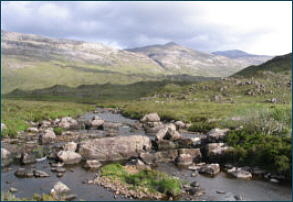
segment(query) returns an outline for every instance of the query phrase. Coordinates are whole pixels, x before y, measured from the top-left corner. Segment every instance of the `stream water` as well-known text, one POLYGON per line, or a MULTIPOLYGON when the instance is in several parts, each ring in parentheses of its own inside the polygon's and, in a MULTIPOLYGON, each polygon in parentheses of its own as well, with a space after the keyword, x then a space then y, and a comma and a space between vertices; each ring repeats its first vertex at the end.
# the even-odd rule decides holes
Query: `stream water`
MULTIPOLYGON (((201 187, 205 189, 206 194, 198 199, 200 200, 231 201, 235 200, 235 195, 241 195, 244 200, 263 201, 292 201, 292 186, 289 184, 276 184, 263 180, 258 179, 244 180, 229 177, 226 173, 222 172, 213 178, 207 177, 200 175, 196 177, 191 177, 192 171, 185 168, 177 168, 174 164, 160 163, 156 169, 158 170, 191 182, 198 181, 201 187), (217 193, 218 189, 227 193, 221 194, 217 193)), ((1 169, 1 191, 7 192, 12 187, 17 188, 19 191, 14 194, 18 197, 22 197, 31 198, 34 193, 49 193, 55 183, 60 181, 67 185, 72 191, 78 195, 77 200, 81 199, 91 201, 100 201, 127 200, 119 196, 114 200, 114 193, 96 185, 89 185, 83 182, 93 179, 95 172, 84 169, 81 165, 66 167, 66 171, 62 178, 58 178, 55 173, 51 173, 51 168, 48 159, 33 165, 38 169, 43 170, 52 176, 48 178, 19 178, 14 175, 14 172, 18 169, 19 165, 11 165, 9 168, 1 169)), ((118 135, 130 135, 137 134, 146 135, 144 132, 131 132, 130 128, 127 124, 133 124, 135 120, 128 119, 119 114, 114 114, 110 112, 105 112, 96 114, 106 121, 121 123, 125 124, 119 128, 118 135)), ((197 137, 197 134, 185 133, 180 133, 184 136, 189 137, 197 137)), ((81 118, 92 118, 93 113, 88 112, 81 118)), ((149 135, 148 136, 152 138, 154 136, 149 135)))

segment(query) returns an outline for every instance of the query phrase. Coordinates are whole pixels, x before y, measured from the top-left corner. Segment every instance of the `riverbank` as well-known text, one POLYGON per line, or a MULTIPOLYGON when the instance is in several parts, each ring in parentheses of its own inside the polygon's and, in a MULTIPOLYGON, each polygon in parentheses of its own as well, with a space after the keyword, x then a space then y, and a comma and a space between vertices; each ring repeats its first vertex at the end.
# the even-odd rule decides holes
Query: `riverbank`
MULTIPOLYGON (((18 139, 2 141, 2 147, 13 153, 13 149, 17 148, 13 157, 18 161, 6 169, 2 169, 1 175, 3 180, 1 186, 1 191, 7 191, 12 187, 20 189, 16 194, 19 197, 32 197, 34 191, 38 193, 49 193, 55 183, 61 181, 68 186, 73 193, 77 194, 78 198, 88 200, 115 200, 113 199, 121 200, 123 195, 116 195, 116 191, 105 191, 103 187, 97 186, 92 184, 96 176, 98 170, 87 169, 83 168, 85 164, 99 168, 103 165, 105 160, 116 159, 115 161, 124 159, 124 165, 131 162, 130 157, 134 157, 141 160, 145 166, 151 166, 151 168, 178 178, 183 184, 181 188, 186 194, 190 190, 186 184, 198 181, 205 194, 201 196, 197 196, 198 192, 192 191, 195 194, 191 198, 185 197, 181 200, 204 199, 223 200, 227 197, 232 200, 248 199, 257 200, 287 200, 286 198, 292 197, 292 192, 288 191, 290 187, 282 185, 282 180, 278 180, 280 184, 275 184, 272 182, 259 180, 253 176, 250 180, 245 180, 237 178, 231 178, 233 175, 227 173, 223 167, 214 173, 212 178, 202 174, 204 169, 203 159, 199 155, 206 155, 205 153, 199 154, 203 151, 201 147, 206 148, 207 140, 209 136, 198 134, 186 134, 178 130, 176 124, 174 124, 175 128, 166 122, 160 123, 156 116, 151 116, 143 118, 141 123, 123 117, 114 110, 101 110, 90 112, 77 119, 78 123, 84 123, 85 128, 81 130, 70 129, 71 125, 76 128, 74 119, 54 120, 50 123, 54 127, 66 126, 67 121, 69 124, 69 131, 64 131, 60 135, 56 135, 56 139, 52 143, 44 144, 39 143, 40 133, 22 133, 18 139), (31 164, 22 164, 22 167, 44 171, 50 175, 50 177, 44 178, 20 178, 14 175, 19 169, 19 159, 24 152, 30 155, 40 155, 38 151, 42 151, 49 160, 38 162, 31 164), (57 160, 66 163, 61 154, 65 154, 65 148, 70 148, 74 147, 73 151, 82 156, 82 161, 74 161, 80 157, 70 159, 77 165, 64 165, 58 169, 54 163, 57 160), (161 136, 156 133, 151 134, 144 131, 153 129, 155 125, 163 128, 166 126, 171 127, 169 134, 168 131, 164 133, 163 140, 157 141, 161 136), (106 145, 107 140, 114 144, 109 151, 106 146, 101 150, 92 150, 91 143, 97 146, 93 148, 100 148, 96 145, 106 145), (135 142, 134 147, 126 142, 131 142, 135 134, 144 137, 133 141, 142 141, 138 146, 135 142), (30 191, 25 188, 25 183, 30 183, 35 188, 30 191), (262 187, 266 187, 267 196, 263 195, 262 187), (102 129, 97 125, 100 121, 104 121, 102 129), (73 145, 70 141, 77 142, 78 148, 73 145), (91 161, 93 158, 101 162, 101 164, 91 161), (234 183, 243 185, 238 189, 234 183), (122 156, 116 155, 122 151, 125 153, 122 156), (183 137, 176 140, 178 134, 183 137), (99 153, 105 153, 109 154, 100 156, 99 153), (29 196, 24 196, 23 193, 31 194, 29 196), (92 197, 87 193, 95 193, 92 197), (210 184, 217 185, 212 188, 210 184), (179 166, 180 162, 185 165, 179 166), (54 164, 49 164, 51 160, 54 164), (283 190, 287 190, 284 195, 283 190)), ((47 123, 43 121, 37 129, 40 130, 44 129, 43 134, 47 129, 44 128, 47 123)), ((138 166, 137 161, 133 165, 138 166)), ((267 173, 262 174, 264 177, 267 173)), ((215 143, 221 147, 219 143, 215 143)), ((206 161, 207 164, 211 163, 206 161)))

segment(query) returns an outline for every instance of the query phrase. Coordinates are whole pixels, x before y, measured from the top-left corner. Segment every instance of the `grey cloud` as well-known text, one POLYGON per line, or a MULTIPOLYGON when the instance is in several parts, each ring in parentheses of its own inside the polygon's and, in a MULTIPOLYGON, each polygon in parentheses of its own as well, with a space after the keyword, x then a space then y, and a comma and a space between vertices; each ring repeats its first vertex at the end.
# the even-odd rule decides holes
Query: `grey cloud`
POLYGON ((123 48, 127 48, 171 41, 199 50, 206 51, 213 51, 225 48, 236 48, 237 43, 230 39, 243 40, 250 39, 254 33, 241 35, 228 32, 230 28, 208 22, 201 18, 204 13, 201 6, 193 2, 102 2, 98 1, 84 2, 28 2, 23 5, 17 6, 18 2, 2 2, 1 19, 2 29, 25 33, 41 34, 53 37, 64 38, 69 38, 87 41, 98 42, 105 42, 111 44, 116 44, 123 48))

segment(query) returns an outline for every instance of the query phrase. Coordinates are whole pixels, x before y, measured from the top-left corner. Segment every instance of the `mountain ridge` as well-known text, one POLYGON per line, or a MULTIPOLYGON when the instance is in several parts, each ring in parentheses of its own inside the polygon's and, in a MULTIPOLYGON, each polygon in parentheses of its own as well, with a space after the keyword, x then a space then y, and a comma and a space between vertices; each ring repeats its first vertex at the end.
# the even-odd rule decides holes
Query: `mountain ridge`
POLYGON ((273 58, 274 56, 263 55, 259 55, 251 54, 241 50, 235 49, 234 50, 220 51, 213 52, 212 54, 224 56, 236 61, 244 65, 244 66, 257 65, 261 64, 273 58))

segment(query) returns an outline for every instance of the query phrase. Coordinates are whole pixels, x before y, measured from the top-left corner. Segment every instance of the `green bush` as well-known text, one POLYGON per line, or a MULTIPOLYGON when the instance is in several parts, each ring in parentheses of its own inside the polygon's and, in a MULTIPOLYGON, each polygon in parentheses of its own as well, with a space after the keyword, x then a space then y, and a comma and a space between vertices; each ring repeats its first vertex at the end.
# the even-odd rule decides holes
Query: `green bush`
POLYGON ((241 165, 258 166, 262 167, 271 172, 278 174, 285 175, 289 179, 291 179, 292 173, 292 136, 268 135, 264 135, 261 133, 253 133, 243 130, 240 131, 230 131, 225 138, 225 142, 234 147, 233 158, 234 162, 241 165))
POLYGON ((59 127, 55 127, 54 129, 54 133, 57 135, 61 135, 64 130, 63 129, 59 127))

